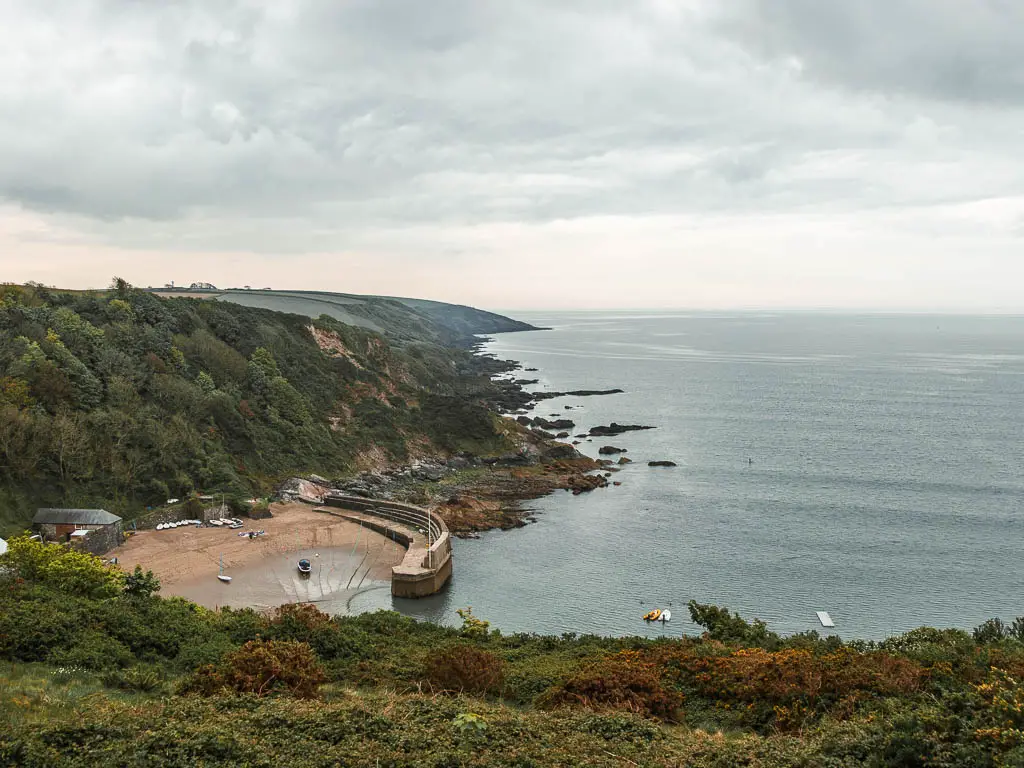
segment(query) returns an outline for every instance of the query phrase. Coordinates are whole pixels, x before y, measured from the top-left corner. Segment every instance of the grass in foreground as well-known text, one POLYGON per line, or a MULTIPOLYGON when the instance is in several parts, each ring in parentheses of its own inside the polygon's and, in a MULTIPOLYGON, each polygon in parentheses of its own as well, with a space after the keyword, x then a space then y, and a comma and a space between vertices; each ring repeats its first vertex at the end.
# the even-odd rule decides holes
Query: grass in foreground
POLYGON ((691 616, 708 630, 702 639, 679 640, 500 634, 467 610, 460 629, 420 623, 387 611, 350 618, 332 618, 307 605, 286 606, 268 617, 248 610, 209 611, 180 599, 161 599, 147 574, 115 575, 96 561, 64 555, 62 548, 17 540, 0 565, 8 570, 0 585, 0 721, 0 765, 476 766, 665 765, 722 766, 1024 766, 1024 623, 987 622, 972 633, 924 628, 876 644, 823 639, 814 633, 786 638, 717 607, 690 604, 691 616))

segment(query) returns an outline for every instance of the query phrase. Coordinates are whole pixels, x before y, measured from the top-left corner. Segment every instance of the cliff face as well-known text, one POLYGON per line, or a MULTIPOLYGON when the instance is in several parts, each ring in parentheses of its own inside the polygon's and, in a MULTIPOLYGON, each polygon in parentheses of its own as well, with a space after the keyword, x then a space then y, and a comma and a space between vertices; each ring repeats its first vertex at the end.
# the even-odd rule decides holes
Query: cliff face
POLYGON ((0 529, 19 528, 35 505, 101 506, 125 514, 198 490, 247 496, 266 491, 285 474, 311 471, 338 476, 355 467, 368 454, 393 463, 423 454, 444 455, 463 450, 500 453, 514 448, 484 403, 492 385, 464 348, 469 332, 517 325, 513 321, 483 314, 477 326, 472 310, 460 311, 458 322, 443 323, 436 308, 429 313, 389 299, 353 300, 348 304, 285 295, 269 302, 308 301, 307 312, 287 314, 221 300, 166 298, 126 287, 114 292, 74 293, 7 285, 0 297, 0 529), (336 314, 358 319, 358 324, 341 323, 336 314))

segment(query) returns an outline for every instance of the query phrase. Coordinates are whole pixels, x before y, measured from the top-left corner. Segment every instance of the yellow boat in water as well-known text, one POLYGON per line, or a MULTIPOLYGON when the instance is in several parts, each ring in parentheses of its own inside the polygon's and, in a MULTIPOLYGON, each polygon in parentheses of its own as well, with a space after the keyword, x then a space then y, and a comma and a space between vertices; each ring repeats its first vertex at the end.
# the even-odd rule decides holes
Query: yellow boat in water
POLYGON ((653 621, 657 621, 660 617, 663 612, 659 609, 654 609, 643 616, 643 620, 649 622, 653 621))

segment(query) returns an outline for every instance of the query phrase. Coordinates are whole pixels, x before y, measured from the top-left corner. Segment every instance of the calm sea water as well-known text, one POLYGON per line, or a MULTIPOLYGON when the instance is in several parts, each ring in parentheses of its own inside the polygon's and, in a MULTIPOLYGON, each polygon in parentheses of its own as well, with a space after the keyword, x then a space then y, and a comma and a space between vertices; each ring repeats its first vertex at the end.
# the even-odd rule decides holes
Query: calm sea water
POLYGON ((537 389, 624 388, 625 395, 545 400, 535 413, 571 415, 579 431, 610 422, 649 424, 658 428, 580 445, 591 456, 605 443, 627 448, 634 463, 615 476, 623 485, 575 497, 562 492, 530 504, 539 513, 536 525, 455 543, 455 578, 446 593, 423 601, 394 601, 381 589, 357 596, 350 608, 392 607, 419 617, 454 623, 454 610, 467 605, 505 631, 673 634, 698 630, 684 618, 688 599, 724 605, 784 633, 819 628, 814 611, 829 610, 842 637, 878 638, 921 625, 971 627, 988 618, 1024 616, 1024 317, 846 316, 820 314, 516 313, 516 317, 554 330, 496 336, 488 351, 539 369, 537 389), (671 604, 675 619, 668 626, 647 627, 638 619, 647 608, 671 604), (647 460, 675 460, 677 468, 649 469, 647 460))

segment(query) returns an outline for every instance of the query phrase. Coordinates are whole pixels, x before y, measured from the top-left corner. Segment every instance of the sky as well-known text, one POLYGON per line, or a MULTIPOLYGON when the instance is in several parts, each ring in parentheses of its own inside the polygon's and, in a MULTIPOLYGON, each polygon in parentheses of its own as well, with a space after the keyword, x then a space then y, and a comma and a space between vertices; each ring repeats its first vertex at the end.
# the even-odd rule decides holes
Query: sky
POLYGON ((271 3, 242 0, 37 0, 0 2, 0 280, 80 288, 105 286, 115 274, 141 286, 190 282, 415 296, 495 308, 818 308, 923 311, 1024 312, 1024 6, 1020 0, 629 0, 275 0, 271 3))

